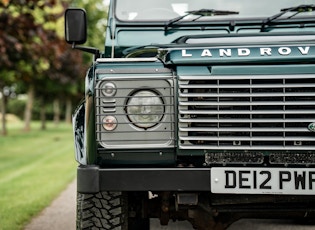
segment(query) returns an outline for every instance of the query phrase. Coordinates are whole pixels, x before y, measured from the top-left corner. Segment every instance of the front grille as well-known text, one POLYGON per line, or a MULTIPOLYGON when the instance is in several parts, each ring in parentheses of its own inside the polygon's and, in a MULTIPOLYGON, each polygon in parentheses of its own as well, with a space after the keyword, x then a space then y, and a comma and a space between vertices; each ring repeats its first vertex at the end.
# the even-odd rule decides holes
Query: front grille
POLYGON ((315 133, 308 129, 308 125, 315 122, 315 75, 274 75, 238 76, 179 76, 179 148, 185 149, 243 150, 314 150, 315 142, 315 133))

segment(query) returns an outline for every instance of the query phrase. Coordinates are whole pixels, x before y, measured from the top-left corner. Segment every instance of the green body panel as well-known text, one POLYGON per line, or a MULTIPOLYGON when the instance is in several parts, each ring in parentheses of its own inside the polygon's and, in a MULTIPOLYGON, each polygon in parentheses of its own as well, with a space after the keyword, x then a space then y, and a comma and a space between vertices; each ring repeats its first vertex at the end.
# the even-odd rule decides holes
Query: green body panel
POLYGON ((86 151, 87 153, 87 160, 88 164, 95 164, 96 162, 97 155, 95 153, 97 152, 96 148, 95 137, 95 105, 94 100, 92 96, 87 96, 86 99, 86 115, 85 113, 86 121, 87 126, 86 124, 87 130, 86 128, 87 135, 86 133, 87 141, 86 151))
MULTIPOLYGON (((249 65, 235 66, 237 65, 221 66, 217 65, 211 66, 211 75, 249 75, 256 74, 254 75, 269 74, 271 75, 276 74, 315 74, 315 64, 300 64, 282 65, 276 64, 274 65, 249 65)), ((177 74, 182 76, 196 74, 194 75, 205 76, 209 75, 209 66, 177 66, 176 70, 177 74)))
MULTIPOLYGON (((300 35, 305 34, 315 34, 315 24, 310 24, 306 27, 301 28, 299 24, 293 24, 285 27, 281 26, 271 26, 265 33, 261 33, 261 26, 258 22, 257 25, 252 26, 250 25, 254 22, 248 21, 248 25, 241 26, 237 26, 231 30, 228 24, 224 26, 202 26, 194 25, 192 28, 191 26, 171 28, 165 32, 164 25, 157 26, 143 25, 127 26, 123 24, 123 27, 118 21, 117 24, 112 24, 116 31, 111 32, 107 31, 106 37, 107 37, 105 44, 105 52, 104 57, 111 57, 114 53, 114 57, 118 58, 123 57, 128 55, 132 47, 136 48, 148 46, 157 47, 161 47, 174 44, 176 43, 185 37, 218 37, 227 38, 233 36, 237 36, 244 37, 242 43, 248 44, 246 40, 246 36, 257 36, 257 42, 259 42, 260 37, 275 36, 284 36, 293 35, 298 31, 300 35), (115 36, 110 36, 113 32, 115 36), (111 47, 115 44, 114 48, 111 47)), ((189 47, 189 44, 183 44, 183 47, 189 47)), ((236 43, 234 45, 238 46, 240 44, 236 43)))

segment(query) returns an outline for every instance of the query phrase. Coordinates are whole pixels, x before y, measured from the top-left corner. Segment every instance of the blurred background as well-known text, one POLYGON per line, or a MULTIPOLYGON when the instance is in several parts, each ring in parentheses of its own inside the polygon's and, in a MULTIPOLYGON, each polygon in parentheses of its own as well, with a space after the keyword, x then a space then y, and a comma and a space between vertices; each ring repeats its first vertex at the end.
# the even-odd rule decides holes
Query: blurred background
POLYGON ((83 7, 89 12, 88 17, 89 32, 87 46, 92 46, 103 50, 107 13, 106 0, 84 0, 64 1, 52 0, 48 1, 28 0, 0 0, 0 68, 1 126, 1 135, 7 135, 7 129, 4 117, 5 114, 13 114, 24 121, 26 131, 30 129, 30 120, 41 120, 43 129, 45 126, 44 120, 55 120, 64 119, 70 123, 73 104, 77 104, 82 97, 84 90, 84 75, 91 62, 91 55, 72 50, 70 45, 66 44, 64 40, 64 10, 69 7, 83 7))
POLYGON ((55 198, 69 183, 75 179, 76 171, 76 163, 74 159, 73 137, 71 123, 71 118, 73 111, 84 95, 84 84, 85 74, 91 63, 92 56, 72 49, 64 40, 64 11, 69 7, 85 8, 88 13, 88 42, 84 45, 95 47, 102 50, 104 45, 108 2, 104 0, 76 0, 72 1, 54 0, 0 0, 0 161, 0 230, 10 229, 8 230, 23 229, 25 225, 55 198))

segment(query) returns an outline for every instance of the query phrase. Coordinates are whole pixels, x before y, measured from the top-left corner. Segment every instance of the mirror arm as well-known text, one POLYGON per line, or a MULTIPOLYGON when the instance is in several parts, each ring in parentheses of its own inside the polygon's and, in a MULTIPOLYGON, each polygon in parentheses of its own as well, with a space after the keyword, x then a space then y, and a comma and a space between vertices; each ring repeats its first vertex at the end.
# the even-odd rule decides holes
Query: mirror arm
POLYGON ((82 46, 78 46, 74 43, 72 43, 72 49, 77 49, 85 52, 90 53, 94 55, 94 58, 95 60, 100 57, 100 52, 97 48, 91 47, 82 46))

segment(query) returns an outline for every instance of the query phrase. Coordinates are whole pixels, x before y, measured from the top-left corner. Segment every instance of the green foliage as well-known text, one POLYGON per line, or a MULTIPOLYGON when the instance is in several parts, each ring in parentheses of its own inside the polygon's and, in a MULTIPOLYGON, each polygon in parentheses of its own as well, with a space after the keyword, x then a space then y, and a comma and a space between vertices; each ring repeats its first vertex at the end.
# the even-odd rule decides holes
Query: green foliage
MULTIPOLYGON (((100 50, 104 50, 105 38, 105 34, 107 22, 107 18, 108 10, 106 5, 104 4, 104 0, 88 0, 90 1, 82 0, 73 0, 72 5, 76 7, 85 9, 87 13, 87 26, 88 24, 87 39, 86 46, 95 47, 99 49, 100 50)), ((89 54, 84 54, 84 62, 87 63, 91 63, 91 55, 89 54)))
MULTIPOLYGON (((26 100, 16 99, 12 99, 10 100, 9 100, 7 108, 7 113, 13 114, 20 118, 22 121, 24 117, 24 112, 26 104, 26 100)), ((40 114, 41 106, 42 106, 39 100, 35 100, 33 110, 33 120, 40 120, 40 114)), ((54 114, 52 103, 45 103, 46 113, 46 119, 49 120, 53 120, 54 114)), ((62 105, 62 107, 60 111, 61 112, 60 117, 61 115, 61 119, 65 117, 65 108, 62 108, 66 105, 62 105)))
POLYGON ((24 115, 24 111, 26 103, 25 100, 11 99, 8 104, 7 108, 7 112, 13 114, 17 116, 22 120, 24 115))
POLYGON ((63 124, 62 126, 56 127, 52 124, 49 125, 48 131, 39 131, 39 124, 32 124, 38 127, 29 133, 21 133, 21 126, 12 124, 13 128, 9 129, 10 136, 0 138, 0 189, 1 193, 0 200, 0 230, 23 229, 23 226, 27 223, 45 207, 66 187, 68 183, 74 179, 76 171, 76 164, 73 158, 73 139, 70 125, 63 124))
MULTIPOLYGON (((82 53, 73 49, 64 41, 63 34, 64 29, 63 20, 64 11, 68 6, 68 0, 50 0, 46 1, 40 0, 0 0, 0 92, 4 86, 11 86, 13 83, 18 85, 20 89, 23 89, 21 93, 27 93, 29 86, 35 86, 35 98, 39 98, 50 103, 56 96, 62 98, 75 98, 83 92, 84 76, 87 68, 83 63, 82 53)), ((1 111, 6 111, 6 108, 0 108, 1 111)), ((17 111, 20 117, 22 111, 17 111)), ((31 105, 25 108, 31 109, 31 105)), ((7 105, 2 103, 4 107, 7 105)))
POLYGON ((74 0, 73 3, 76 7, 83 8, 85 9, 87 13, 88 29, 88 37, 86 45, 89 46, 95 47, 100 49, 103 48, 104 44, 105 27, 107 22, 107 10, 105 5, 104 4, 104 0, 92 0, 88 1, 82 0, 74 0))
MULTIPOLYGON (((43 45, 47 37, 42 25, 36 23, 33 13, 34 10, 42 10, 44 6, 51 5, 51 3, 32 0, 27 0, 23 1, 8 1, 5 7, 0 9, 0 45, 1 49, 0 62, 2 69, 13 70, 17 70, 24 75, 31 77, 32 70, 34 71, 37 66, 37 61, 46 53, 43 45), (20 63, 23 59, 24 63, 20 63)), ((0 4, 4 4, 3 0, 0 4)))

